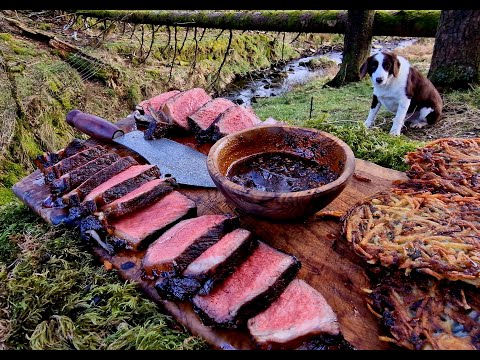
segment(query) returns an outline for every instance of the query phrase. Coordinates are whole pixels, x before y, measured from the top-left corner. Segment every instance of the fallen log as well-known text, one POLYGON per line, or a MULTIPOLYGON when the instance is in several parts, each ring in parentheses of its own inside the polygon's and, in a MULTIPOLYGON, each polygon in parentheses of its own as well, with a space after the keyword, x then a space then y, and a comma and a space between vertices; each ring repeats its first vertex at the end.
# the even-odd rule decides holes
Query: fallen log
MULTIPOLYGON (((113 10, 78 10, 75 14, 100 19, 114 20, 136 24, 149 24, 184 27, 198 27, 219 29, 294 32, 317 33, 345 33, 347 18, 347 10, 295 10, 281 11, 277 10, 271 11, 135 11, 113 10)), ((399 11, 376 11, 374 20, 373 31, 374 36, 427 37, 435 37, 440 15, 440 10, 401 10, 399 11)))

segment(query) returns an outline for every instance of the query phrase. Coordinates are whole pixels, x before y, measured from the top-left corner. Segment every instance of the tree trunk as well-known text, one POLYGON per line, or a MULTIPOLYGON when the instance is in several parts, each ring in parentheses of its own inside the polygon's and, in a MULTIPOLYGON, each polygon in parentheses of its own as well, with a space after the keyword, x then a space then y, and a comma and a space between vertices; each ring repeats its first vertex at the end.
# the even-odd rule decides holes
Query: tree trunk
MULTIPOLYGON (((343 10, 295 10, 281 11, 277 10, 269 11, 135 11, 113 10, 80 10, 75 13, 81 16, 120 21, 138 24, 149 24, 173 26, 241 30, 252 30, 282 32, 331 33, 345 33, 347 21, 347 12, 343 10)), ((441 12, 437 10, 401 10, 399 11, 376 11, 373 29, 373 36, 428 37, 434 37, 441 12)))
POLYGON ((480 10, 442 10, 436 36, 433 54, 428 76, 433 83, 440 89, 444 89, 448 88, 452 89, 467 88, 474 84, 478 84, 480 80, 480 10))
POLYGON ((341 67, 336 76, 325 86, 339 87, 347 83, 360 81, 359 69, 370 53, 371 48, 372 32, 375 10, 348 10, 348 22, 344 40, 344 47, 341 67))

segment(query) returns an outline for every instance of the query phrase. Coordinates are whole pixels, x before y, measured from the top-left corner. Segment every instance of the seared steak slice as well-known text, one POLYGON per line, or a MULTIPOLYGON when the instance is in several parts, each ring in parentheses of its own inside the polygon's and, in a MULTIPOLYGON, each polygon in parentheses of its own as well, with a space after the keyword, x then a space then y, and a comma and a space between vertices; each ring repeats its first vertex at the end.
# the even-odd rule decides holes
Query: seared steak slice
POLYGON ((188 265, 182 276, 173 276, 165 275, 160 278, 155 287, 162 297, 170 299, 185 300, 198 292, 201 294, 208 294, 213 286, 222 281, 229 275, 235 271, 238 267, 248 256, 258 243, 254 241, 251 232, 245 229, 236 229, 221 238, 218 242, 214 244, 188 265))
POLYGON ((212 100, 211 96, 207 94, 205 90, 201 88, 194 88, 175 95, 166 102, 161 109, 170 120, 170 122, 176 124, 185 130, 189 130, 187 117, 192 114, 209 101, 212 100))
POLYGON ((238 267, 248 256, 251 252, 258 244, 253 238, 251 232, 245 229, 237 229, 227 234, 218 242, 208 249, 192 262, 188 266, 183 273, 184 276, 198 279, 200 281, 204 283, 200 294, 208 294, 213 286, 217 283, 223 280, 229 275, 235 271, 238 267))
POLYGON ((273 248, 260 241, 258 246, 253 252, 240 266, 236 271, 223 282, 219 284, 207 295, 198 294, 191 299, 195 308, 206 326, 237 327, 244 325, 247 320, 264 310, 277 299, 290 282, 297 274, 301 263, 292 255, 287 254, 273 248))
POLYGON ((174 133, 175 129, 177 128, 176 124, 171 123, 170 121, 163 112, 164 111, 158 110, 160 111, 155 112, 155 116, 151 122, 149 123, 148 127, 144 132, 144 138, 148 140, 164 138, 174 133))
POLYGON ((111 178, 107 181, 94 188, 90 193, 85 196, 83 203, 94 202, 99 208, 123 196, 149 181, 159 178, 160 174, 159 168, 155 165, 134 165, 111 178))
POLYGON ((217 118, 221 114, 230 107, 235 106, 233 102, 227 99, 223 98, 215 98, 204 105, 192 114, 187 117, 189 126, 194 133, 197 140, 201 143, 210 141, 211 137, 209 133, 210 126, 217 118))
POLYGON ((196 258, 208 248, 214 244, 227 232, 232 230, 232 228, 237 226, 238 219, 225 215, 205 215, 195 218, 181 221, 162 235, 153 243, 148 248, 142 261, 142 265, 145 278, 154 278, 159 276, 161 272, 170 272, 181 273, 196 258))
POLYGON ((109 219, 122 216, 136 211, 144 207, 149 205, 164 196, 179 186, 174 178, 164 178, 162 179, 158 179, 152 180, 142 185, 136 189, 106 205, 102 206, 100 210, 109 219))
POLYGON ((250 108, 245 107, 240 105, 236 105, 229 108, 220 115, 215 122, 211 125, 213 129, 210 129, 212 136, 212 140, 216 141, 225 136, 230 134, 256 125, 261 123, 261 121, 250 108))
POLYGON ((162 93, 152 98, 142 101, 137 105, 137 109, 143 114, 153 116, 151 111, 155 112, 159 111, 168 100, 172 97, 180 93, 179 89, 166 92, 162 93))
POLYGON ((147 182, 156 179, 160 178, 160 171, 156 165, 133 165, 102 183, 90 191, 84 198, 80 205, 69 208, 69 214, 65 222, 73 225, 79 218, 95 212, 101 207, 127 194, 147 182))
POLYGON ((62 199, 63 204, 73 206, 78 206, 85 196, 89 193, 96 187, 100 185, 108 180, 114 176, 134 165, 138 165, 138 163, 132 156, 127 156, 120 159, 92 176, 85 181, 76 188, 71 191, 63 196, 62 199))
POLYGON ((196 203, 177 191, 172 191, 152 204, 134 212, 125 215, 117 219, 109 220, 109 233, 112 235, 106 240, 113 244, 115 248, 123 248, 137 250, 143 248, 157 238, 166 230, 182 220, 196 216, 196 203))
POLYGON ((50 183, 57 178, 58 178, 76 168, 81 166, 90 161, 95 159, 108 153, 108 151, 102 145, 98 145, 86 149, 76 154, 66 158, 49 167, 45 168, 43 171, 46 183, 50 183))
POLYGON ((65 158, 75 155, 75 154, 88 148, 89 147, 84 140, 79 139, 75 138, 63 149, 62 149, 57 152, 46 152, 36 158, 35 161, 36 166, 42 171, 46 168, 51 166, 55 164, 65 158))
POLYGON ((59 195, 71 190, 79 185, 93 175, 97 173, 104 168, 119 160, 120 156, 115 153, 109 153, 90 161, 79 167, 74 169, 68 173, 63 175, 59 178, 54 180, 50 185, 51 191, 54 195, 59 195))
POLYGON ((256 316, 248 320, 247 326, 254 340, 263 348, 276 347, 295 347, 316 335, 323 334, 337 335, 340 333, 336 315, 323 296, 316 290, 300 279, 294 279, 276 301, 271 304, 267 309, 256 316))

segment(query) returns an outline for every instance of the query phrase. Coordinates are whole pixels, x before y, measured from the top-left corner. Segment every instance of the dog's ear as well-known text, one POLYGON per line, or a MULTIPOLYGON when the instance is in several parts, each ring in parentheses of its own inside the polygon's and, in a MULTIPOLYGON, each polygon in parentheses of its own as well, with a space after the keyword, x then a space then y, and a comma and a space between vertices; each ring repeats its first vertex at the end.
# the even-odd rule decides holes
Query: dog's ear
POLYGON ((392 72, 394 77, 397 77, 399 73, 400 69, 400 62, 399 60, 395 55, 393 63, 393 67, 392 72))
POLYGON ((371 56, 366 59, 366 60, 362 65, 360 69, 360 74, 359 72, 360 78, 361 79, 362 79, 366 76, 368 69, 368 64, 371 58, 371 56))

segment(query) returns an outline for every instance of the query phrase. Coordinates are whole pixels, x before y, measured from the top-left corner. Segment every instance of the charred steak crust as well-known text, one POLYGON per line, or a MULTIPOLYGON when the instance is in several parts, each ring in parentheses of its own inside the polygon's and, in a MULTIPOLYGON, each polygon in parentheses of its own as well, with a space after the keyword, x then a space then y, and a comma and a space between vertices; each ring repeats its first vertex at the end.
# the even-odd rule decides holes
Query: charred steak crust
MULTIPOLYGON (((220 323, 213 319, 194 303, 192 302, 194 311, 198 314, 205 326, 209 326, 223 328, 246 328, 246 326, 248 319, 258 314, 269 307, 271 303, 278 299, 278 298, 288 285, 297 275, 301 267, 301 262, 294 256, 289 254, 294 260, 291 265, 283 272, 274 285, 270 287, 265 291, 241 306, 236 315, 232 320, 226 322, 220 323)), ((275 249, 280 252, 284 252, 277 249, 275 249)))
POLYGON ((405 276, 402 270, 375 276, 376 283, 367 299, 370 310, 381 320, 383 325, 391 334, 392 338, 381 338, 408 349, 425 349, 446 350, 463 349, 480 350, 480 290, 472 286, 458 282, 440 281, 428 276, 412 271, 409 276, 405 276))
POLYGON ((138 187, 149 181, 160 178, 160 169, 156 166, 152 166, 141 173, 133 177, 129 178, 114 186, 113 186, 102 193, 93 200, 85 201, 84 204, 89 202, 93 202, 97 207, 101 207, 114 201, 134 190, 138 187))
POLYGON ((101 170, 86 180, 75 189, 69 193, 65 194, 62 199, 64 204, 72 206, 78 206, 86 195, 96 187, 103 183, 112 177, 116 175, 134 165, 138 165, 138 163, 132 156, 126 156, 128 157, 123 157, 109 166, 101 170))
MULTIPOLYGON (((105 216, 105 217, 109 219, 118 217, 140 210, 140 209, 150 205, 175 189, 178 188, 178 184, 174 178, 166 178, 159 184, 153 188, 125 201, 110 205, 106 205, 105 209, 101 209, 105 216)), ((122 198, 116 199, 121 200, 122 198)))
POLYGON ((76 187, 93 175, 102 169, 110 165, 121 158, 117 153, 108 153, 89 162, 75 169, 55 180, 54 180, 50 186, 52 194, 57 195, 63 194, 67 191, 69 191, 76 187))
POLYGON ((174 273, 163 273, 154 286, 161 297, 170 300, 177 300, 184 301, 197 294, 205 295, 209 293, 212 288, 217 284, 223 281, 237 269, 240 265, 258 245, 258 241, 254 240, 251 233, 248 238, 221 264, 213 272, 209 272, 200 276, 182 275, 178 275, 174 273))
POLYGON ((72 170, 81 166, 90 161, 95 159, 108 153, 108 151, 102 145, 98 145, 86 149, 76 154, 64 159, 53 165, 49 167, 44 169, 45 182, 50 183, 55 179, 58 178, 72 170))
MULTIPOLYGON (((182 216, 178 218, 174 221, 170 223, 163 227, 156 230, 142 240, 135 250, 142 250, 146 248, 163 233, 183 220, 197 216, 197 207, 192 207, 182 216)), ((110 244, 117 250, 125 249, 128 250, 132 250, 132 248, 128 242, 120 237, 113 235, 111 235, 106 237, 106 242, 110 244)))
MULTIPOLYGON (((220 240, 226 233, 231 231, 239 226, 239 221, 238 217, 228 216, 221 222, 213 227, 205 234, 201 236, 191 244, 180 254, 175 258, 175 262, 173 264, 173 268, 169 271, 173 271, 177 274, 181 274, 191 262, 208 248, 220 240)), ((158 278, 165 269, 158 269, 158 265, 153 264, 146 267, 142 266, 143 270, 142 277, 146 279, 158 278)))
POLYGON ((216 121, 221 115, 225 111, 236 104, 226 98, 215 98, 205 104, 192 114, 186 117, 190 129, 195 135, 196 140, 200 143, 204 143, 212 141, 212 133, 214 128, 209 126, 216 121), (199 124, 201 121, 205 122, 204 127, 199 124))
POLYGON ((202 295, 206 295, 209 294, 213 287, 217 284, 223 281, 235 271, 245 260, 253 251, 258 245, 258 241, 253 239, 253 235, 251 234, 248 240, 244 241, 225 261, 216 268, 213 274, 209 273, 204 277, 200 279, 202 285, 198 293, 202 295))
POLYGON ((75 154, 88 148, 89 146, 85 141, 77 138, 75 138, 63 149, 56 152, 46 152, 36 158, 35 161, 36 166, 43 172, 43 169, 51 166, 57 163, 63 159, 75 155, 75 154))

